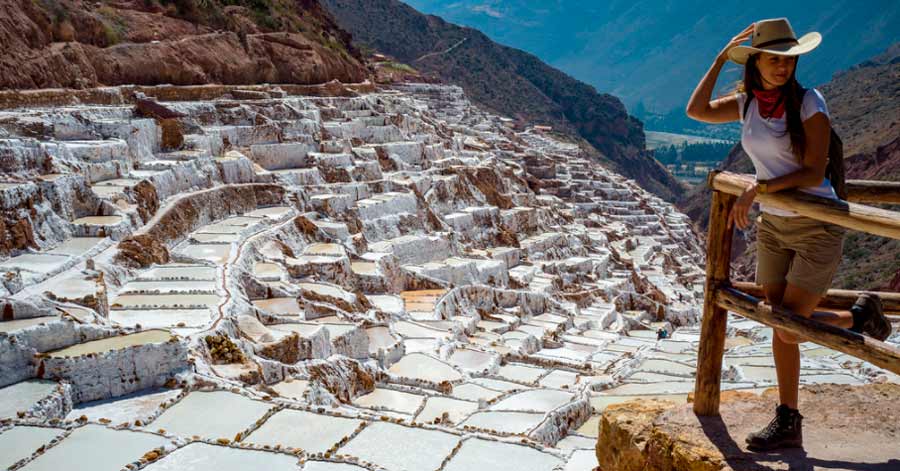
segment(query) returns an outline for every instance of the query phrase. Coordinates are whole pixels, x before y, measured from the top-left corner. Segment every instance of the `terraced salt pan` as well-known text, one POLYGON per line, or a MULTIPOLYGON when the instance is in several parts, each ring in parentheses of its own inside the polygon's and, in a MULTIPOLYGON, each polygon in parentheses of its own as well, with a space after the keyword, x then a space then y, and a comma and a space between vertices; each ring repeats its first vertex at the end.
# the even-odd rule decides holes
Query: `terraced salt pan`
POLYGON ((574 432, 580 435, 596 439, 599 435, 599 428, 602 417, 601 415, 594 415, 585 422, 585 423, 574 432))
POLYGON ((403 357, 396 363, 390 367, 389 372, 402 377, 418 379, 435 382, 452 381, 460 380, 463 376, 449 365, 429 356, 419 353, 413 353, 403 357))
POLYGON ((476 401, 483 400, 488 401, 497 397, 501 396, 504 392, 492 389, 473 383, 465 383, 460 385, 454 386, 452 393, 453 396, 460 399, 472 401, 476 401))
POLYGON ((173 406, 169 408, 158 418, 146 427, 150 430, 162 429, 183 437, 199 436, 213 439, 222 438, 232 439, 236 434, 251 426, 274 406, 263 402, 253 400, 240 395, 222 391, 204 392, 195 390, 173 406))
POLYGON ((362 422, 360 420, 328 416, 297 410, 285 409, 274 414, 265 423, 243 440, 245 442, 263 445, 290 447, 302 449, 309 453, 316 453, 325 452, 344 437, 350 436, 362 422))
POLYGON ((294 379, 290 381, 286 380, 275 384, 272 387, 280 396, 298 401, 303 401, 303 394, 309 389, 309 382, 305 380, 300 380, 294 379))
POLYGON ((27 253, 8 259, 0 264, 0 271, 12 271, 21 270, 41 274, 48 273, 61 266, 71 258, 67 255, 59 255, 47 253, 27 253))
POLYGON ((272 298, 252 301, 253 305, 262 310, 273 314, 286 315, 301 315, 303 312, 298 303, 296 298, 290 297, 280 297, 276 298, 272 298))
POLYGON ((399 340, 390 333, 389 327, 374 327, 366 329, 366 333, 369 339, 369 352, 374 353, 383 348, 388 348, 396 344, 399 340))
POLYGON ((126 310, 114 309, 109 312, 109 320, 121 326, 133 327, 139 325, 145 328, 163 328, 180 326, 191 327, 199 327, 207 325, 211 320, 211 311, 207 308, 200 309, 146 309, 126 310))
POLYGON ((410 415, 415 413, 422 404, 425 398, 424 396, 383 388, 376 388, 371 392, 353 400, 354 404, 366 408, 384 408, 410 415))
POLYGON ((487 369, 491 366, 494 358, 492 354, 469 349, 458 349, 450 356, 449 361, 453 364, 463 369, 473 371, 479 371, 487 369))
POLYGON ((180 293, 176 294, 125 294, 115 297, 110 304, 111 309, 161 308, 210 307, 216 306, 219 302, 220 298, 217 294, 195 294, 180 293))
POLYGON ((164 445, 170 441, 158 435, 126 430, 113 430, 100 425, 88 424, 73 431, 70 435, 22 468, 26 471, 57 471, 61 470, 72 471, 118 471, 130 463, 136 461, 148 451, 164 445))
POLYGON ((40 447, 46 445, 56 437, 60 436, 65 431, 62 429, 43 427, 17 426, 0 434, 0 469, 7 469, 20 460, 28 457, 40 447))
POLYGON ((227 244, 194 244, 183 247, 180 251, 181 254, 195 259, 206 260, 218 264, 224 264, 227 260, 230 254, 231 249, 231 245, 227 244))
POLYGON ((565 404, 573 400, 574 394, 566 392, 548 389, 536 389, 518 393, 510 396, 493 405, 490 409, 496 411, 524 411, 529 410, 547 412, 565 404))
POLYGON ((0 321, 0 332, 4 332, 8 333, 34 326, 43 324, 55 320, 59 320, 59 316, 40 316, 42 317, 19 319, 8 321, 0 321))
POLYGON ((274 263, 259 262, 254 265, 254 275, 263 279, 280 279, 285 274, 285 270, 279 265, 274 263))
POLYGON ((500 367, 498 374, 502 377, 513 381, 527 383, 531 383, 535 382, 546 373, 546 370, 517 364, 508 364, 500 367))
POLYGON ((239 234, 235 233, 196 233, 191 236, 191 240, 201 244, 228 244, 240 241, 241 239, 239 234))
POLYGON ((323 326, 328 331, 331 339, 344 335, 357 328, 354 324, 340 323, 327 323, 311 322, 309 323, 293 323, 279 324, 268 326, 272 330, 286 332, 296 332, 302 336, 308 336, 323 326))
POLYGON ((580 471, 593 470, 598 466, 598 462, 595 450, 576 450, 569 459, 566 464, 566 466, 562 471, 580 471))
POLYGON ((117 350, 139 345, 154 344, 166 342, 174 337, 169 331, 159 329, 155 329, 132 334, 116 336, 98 340, 78 344, 58 350, 49 352, 46 355, 50 357, 60 358, 68 356, 73 357, 91 353, 98 354, 114 350, 117 350))
POLYGON ((298 458, 292 455, 253 450, 241 449, 195 442, 178 449, 143 469, 150 471, 243 471, 256 469, 270 471, 296 471, 298 467, 298 458))
POLYGON ((154 281, 137 280, 127 283, 122 289, 122 293, 145 291, 164 293, 180 293, 192 291, 197 291, 212 292, 216 290, 215 282, 211 280, 190 280, 154 281))
POLYGON ((347 444, 338 450, 338 454, 352 455, 383 467, 390 471, 417 471, 438 469, 445 457, 449 455, 459 441, 459 437, 447 433, 425 429, 406 427, 386 422, 375 422, 368 426, 347 444))
POLYGON ((528 447, 474 438, 470 438, 464 441, 461 447, 443 470, 452 471, 488 470, 495 471, 551 471, 562 464, 562 460, 552 455, 528 447))
POLYGON ((303 471, 369 471, 365 468, 351 464, 341 463, 337 463, 317 461, 307 461, 304 466, 303 471))
POLYGON ((46 253, 52 254, 74 256, 79 256, 87 252, 104 240, 104 238, 98 237, 74 237, 67 240, 46 253))
POLYGON ((537 413, 506 411, 489 411, 485 412, 476 412, 459 425, 462 426, 470 426, 487 430, 491 430, 506 433, 527 433, 543 421, 545 414, 541 413, 537 413))
POLYGON ((215 280, 216 272, 216 268, 212 267, 191 265, 169 265, 151 268, 140 275, 140 279, 148 280, 161 279, 177 279, 200 280, 215 280))
POLYGON ((448 337, 451 334, 445 330, 435 329, 411 322, 401 321, 393 325, 395 332, 405 337, 416 338, 431 338, 435 339, 448 337))
POLYGON ((96 421, 102 418, 109 419, 113 424, 117 424, 139 420, 143 421, 154 415, 162 403, 175 398, 181 393, 180 389, 167 390, 158 388, 152 389, 110 399, 79 404, 67 415, 66 419, 75 420, 82 416, 86 416, 90 420, 96 421))
POLYGON ((451 422, 456 424, 478 409, 478 403, 437 396, 433 396, 426 399, 425 405, 415 418, 416 422, 432 422, 437 418, 441 418, 443 414, 447 414, 447 419, 451 422))
POLYGON ((77 225, 98 226, 106 226, 115 225, 122 221, 122 216, 116 215, 112 215, 108 216, 89 216, 76 219, 71 223, 77 225))
POLYGON ((261 208, 254 210, 245 214, 245 216, 256 218, 267 217, 273 219, 279 219, 292 211, 292 208, 283 206, 277 206, 271 207, 261 208))
POLYGON ((570 387, 574 386, 578 380, 578 374, 569 371, 559 370, 553 370, 539 381, 539 386, 544 387, 555 388, 570 387))

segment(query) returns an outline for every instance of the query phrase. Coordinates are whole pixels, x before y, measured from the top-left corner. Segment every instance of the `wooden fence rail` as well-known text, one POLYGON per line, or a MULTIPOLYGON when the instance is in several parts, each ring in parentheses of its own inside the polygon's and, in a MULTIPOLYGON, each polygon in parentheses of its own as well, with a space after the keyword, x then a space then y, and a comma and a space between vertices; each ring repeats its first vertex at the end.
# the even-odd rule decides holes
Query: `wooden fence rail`
MULTIPOLYGON (((770 306, 763 301, 762 287, 751 283, 732 283, 730 279, 730 262, 733 231, 726 227, 727 217, 737 198, 753 180, 752 176, 714 170, 709 176, 708 183, 713 190, 707 241, 707 264, 703 313, 693 408, 697 415, 718 415, 722 364, 728 310, 743 316, 872 363, 900 375, 900 349, 866 336, 800 316, 785 308, 770 306)), ((773 207, 793 211, 799 214, 852 229, 900 240, 900 213, 864 205, 859 202, 895 204, 900 203, 900 182, 848 181, 848 201, 836 201, 795 191, 757 195, 757 201, 773 207)), ((861 292, 851 290, 829 290, 819 307, 848 309, 861 292)), ((879 295, 884 302, 886 314, 900 315, 900 294, 872 292, 879 295)))

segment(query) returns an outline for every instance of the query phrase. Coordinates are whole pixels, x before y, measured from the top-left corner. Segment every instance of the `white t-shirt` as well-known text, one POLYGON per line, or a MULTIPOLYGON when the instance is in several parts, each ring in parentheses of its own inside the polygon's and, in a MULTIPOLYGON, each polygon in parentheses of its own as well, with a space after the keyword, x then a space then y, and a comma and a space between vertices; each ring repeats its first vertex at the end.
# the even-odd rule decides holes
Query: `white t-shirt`
MULTIPOLYGON (((758 99, 754 98, 747 109, 747 117, 743 116, 744 102, 747 97, 746 93, 738 93, 737 98, 742 125, 741 142, 743 148, 753 162, 758 179, 768 180, 793 172, 802 168, 801 162, 794 155, 791 150, 789 134, 780 135, 786 130, 786 113, 779 119, 772 118, 768 119, 762 118, 758 109, 758 99)), ((818 112, 822 112, 830 119, 824 97, 817 89, 811 88, 806 90, 800 112, 802 122, 818 112)), ((827 177, 818 187, 800 187, 800 191, 827 198, 839 199, 827 177)), ((761 211, 780 216, 800 216, 797 213, 760 204, 761 211)))

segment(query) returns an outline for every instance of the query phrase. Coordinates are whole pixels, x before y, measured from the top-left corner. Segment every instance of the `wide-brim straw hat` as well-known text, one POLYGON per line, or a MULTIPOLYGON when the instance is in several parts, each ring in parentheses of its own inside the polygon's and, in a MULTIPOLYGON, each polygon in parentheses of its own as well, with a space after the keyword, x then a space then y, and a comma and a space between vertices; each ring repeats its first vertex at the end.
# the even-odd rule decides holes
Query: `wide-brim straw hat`
POLYGON ((730 60, 743 65, 751 55, 760 52, 765 52, 779 55, 792 56, 804 54, 813 50, 821 43, 822 37, 819 32, 808 32, 798 39, 795 34, 787 18, 764 19, 756 22, 750 46, 735 46, 727 52, 730 60))

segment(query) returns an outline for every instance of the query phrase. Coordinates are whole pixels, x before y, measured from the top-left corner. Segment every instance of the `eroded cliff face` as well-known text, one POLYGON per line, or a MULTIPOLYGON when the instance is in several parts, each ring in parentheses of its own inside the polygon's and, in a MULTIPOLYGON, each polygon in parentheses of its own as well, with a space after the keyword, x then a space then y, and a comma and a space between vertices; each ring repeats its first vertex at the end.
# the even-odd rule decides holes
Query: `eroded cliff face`
POLYGON ((337 27, 316 1, 266 0, 253 7, 230 6, 221 1, 147 2, 138 0, 113 2, 87 2, 79 0, 43 0, 33 1, 3 0, 0 4, 0 38, 4 39, 0 59, 0 87, 25 89, 62 87, 75 88, 124 84, 189 84, 322 83, 335 79, 347 82, 362 82, 367 74, 346 34, 337 27))
MULTIPOLYGON (((0 446, 25 434, 37 443, 11 458, 27 468, 38 459, 87 467, 93 464, 65 452, 85 440, 111 444, 104 458, 124 467, 191 470, 194 462, 245 460, 267 470, 339 466, 367 469, 514 469, 590 468, 602 409, 637 395, 682 398, 693 387, 703 276, 702 248, 685 215, 630 180, 594 162, 579 146, 533 128, 515 129, 510 120, 474 106, 458 86, 409 84, 388 87, 332 82, 319 86, 163 86, 0 93, 0 102, 20 106, 0 113, 4 208, 12 218, 28 216, 34 243, 11 246, 0 257, 0 446), (32 436, 32 425, 65 427, 58 437, 32 436), (657 328, 671 335, 658 340, 657 328)), ((773 385, 775 369, 766 363, 771 332, 757 323, 730 321, 723 389, 753 390, 773 385)), ((859 383, 894 380, 883 371, 820 348, 805 365, 803 381, 859 383)), ((3 240, 16 240, 16 230, 7 228, 3 240)))

